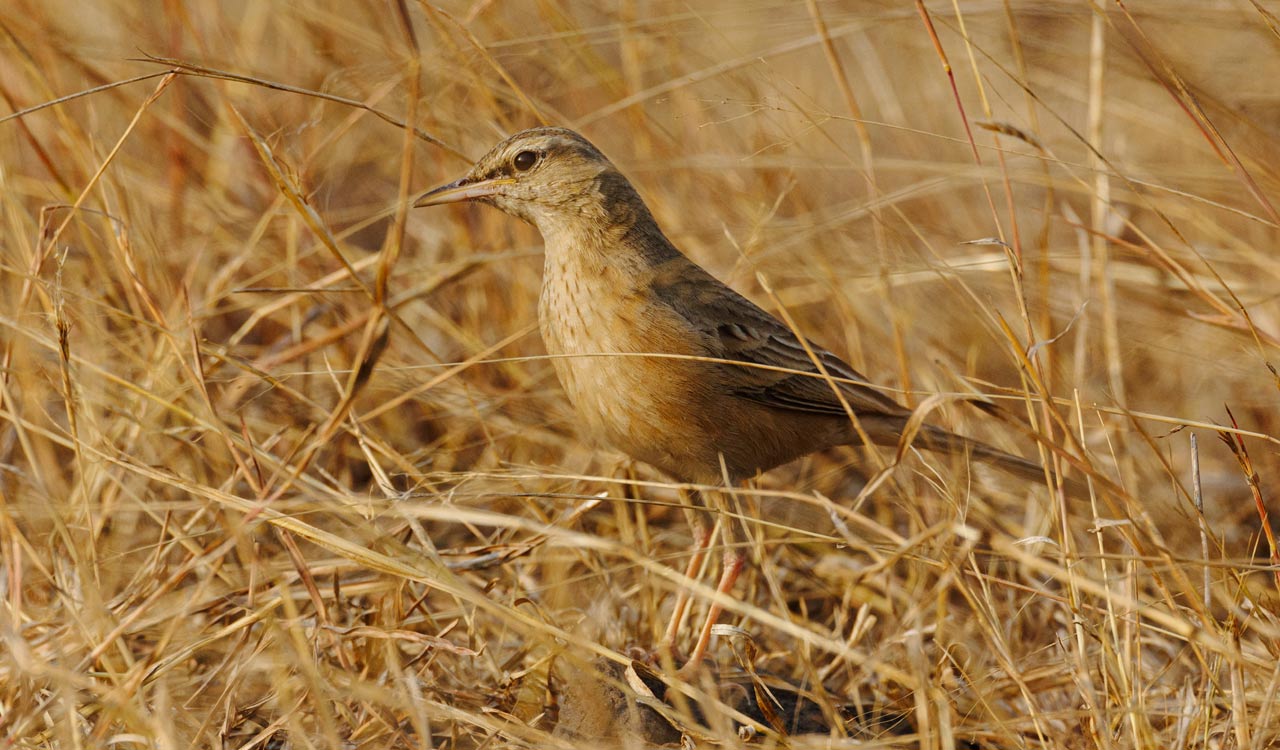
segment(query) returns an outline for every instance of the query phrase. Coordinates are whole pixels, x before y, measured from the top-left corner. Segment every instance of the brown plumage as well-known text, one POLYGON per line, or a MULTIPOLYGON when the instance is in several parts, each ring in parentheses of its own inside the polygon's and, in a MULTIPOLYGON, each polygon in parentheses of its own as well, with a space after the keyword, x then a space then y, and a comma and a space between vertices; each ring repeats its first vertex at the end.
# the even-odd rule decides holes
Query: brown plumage
MULTIPOLYGON (((819 371, 795 334, 778 319, 710 275, 671 244, 630 182, 587 139, 568 129, 544 127, 519 132, 492 148, 463 178, 422 195, 416 206, 468 201, 487 203, 538 227, 547 248, 538 316, 542 335, 567 396, 590 429, 614 447, 683 481, 710 485, 745 479, 807 454, 833 446, 863 442, 829 379, 812 376, 819 371)), ((811 345, 865 434, 876 444, 896 445, 911 412, 871 386, 864 377, 827 350, 811 345)), ((1040 465, 934 426, 923 426, 919 435, 922 448, 966 453, 1022 477, 1043 477, 1040 465)), ((729 591, 743 560, 739 553, 729 553, 720 589, 729 591)), ((708 622, 694 652, 694 661, 701 657, 711 630, 708 622)), ((705 545, 706 532, 695 526, 696 541, 705 545)), ((683 598, 673 618, 682 616, 683 598)), ((673 639, 677 621, 667 632, 673 639)))

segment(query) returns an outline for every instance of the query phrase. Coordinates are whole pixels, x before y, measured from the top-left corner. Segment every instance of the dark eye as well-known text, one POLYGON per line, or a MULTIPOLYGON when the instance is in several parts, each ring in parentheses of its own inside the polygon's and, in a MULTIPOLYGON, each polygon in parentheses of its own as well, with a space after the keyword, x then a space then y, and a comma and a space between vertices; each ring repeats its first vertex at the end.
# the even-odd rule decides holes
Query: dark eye
POLYGON ((526 171, 533 167, 538 160, 538 156, 535 152, 526 150, 516 154, 513 160, 514 167, 519 171, 526 171))

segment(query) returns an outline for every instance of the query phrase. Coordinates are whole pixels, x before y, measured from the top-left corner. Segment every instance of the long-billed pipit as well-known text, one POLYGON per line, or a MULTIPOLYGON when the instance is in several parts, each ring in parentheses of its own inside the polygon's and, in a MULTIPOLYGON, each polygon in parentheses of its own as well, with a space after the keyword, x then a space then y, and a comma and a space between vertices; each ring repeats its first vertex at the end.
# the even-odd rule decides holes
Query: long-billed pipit
MULTIPOLYGON (((540 330, 562 387, 584 422, 609 444, 681 481, 711 486, 740 481, 815 451, 844 444, 897 444, 912 412, 872 387, 868 380, 830 352, 801 340, 786 325, 687 258, 668 240, 634 187, 604 155, 582 136, 564 128, 540 127, 520 132, 498 144, 458 180, 425 193, 415 202, 418 207, 471 200, 486 203, 536 226, 545 241, 545 267, 539 305, 540 330)), ((918 430, 922 448, 968 454, 1023 477, 1043 477, 1040 465, 929 424, 918 430)), ((729 594, 744 562, 744 552, 729 545, 718 590, 729 594)), ((707 525, 691 513, 696 545, 687 570, 695 575, 711 538, 707 525)), ((688 664, 696 666, 704 655, 721 608, 713 603, 688 664)), ((687 603, 687 593, 680 592, 664 641, 670 647, 687 603)))

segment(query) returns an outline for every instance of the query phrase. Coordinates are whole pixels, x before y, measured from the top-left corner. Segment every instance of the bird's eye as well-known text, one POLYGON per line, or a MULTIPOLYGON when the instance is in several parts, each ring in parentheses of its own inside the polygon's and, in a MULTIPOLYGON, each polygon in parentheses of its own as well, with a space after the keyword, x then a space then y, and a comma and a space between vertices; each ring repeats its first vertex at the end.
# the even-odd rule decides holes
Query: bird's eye
POLYGON ((513 160, 514 167, 519 171, 526 171, 533 167, 539 158, 536 152, 525 150, 516 154, 513 160))

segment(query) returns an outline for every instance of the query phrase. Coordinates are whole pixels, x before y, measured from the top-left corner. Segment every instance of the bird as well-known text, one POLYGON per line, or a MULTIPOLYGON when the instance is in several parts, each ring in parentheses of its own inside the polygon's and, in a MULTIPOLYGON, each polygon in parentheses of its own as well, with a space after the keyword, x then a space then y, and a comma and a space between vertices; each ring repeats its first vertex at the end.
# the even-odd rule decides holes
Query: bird
MULTIPOLYGON (((496 145, 457 180, 425 192, 413 202, 418 207, 464 202, 484 203, 535 226, 544 240, 545 258, 538 308, 539 330, 559 381, 582 422, 605 443, 683 483, 708 487, 727 487, 814 452, 841 445, 897 445, 913 414, 833 353, 801 337, 778 318, 733 289, 682 253, 666 236, 631 181, 584 136, 567 128, 543 126, 517 132, 496 145)), ((923 424, 915 436, 925 450, 972 456, 1016 476, 1044 479, 1042 465, 933 425, 923 424)), ((685 575, 695 578, 712 539, 702 513, 688 513, 695 543, 685 575)), ((727 543, 717 590, 729 596, 746 560, 741 547, 727 543)), ((713 601, 685 668, 695 670, 706 654, 721 607, 713 601)), ((661 643, 673 645, 690 596, 682 589, 661 643)))

